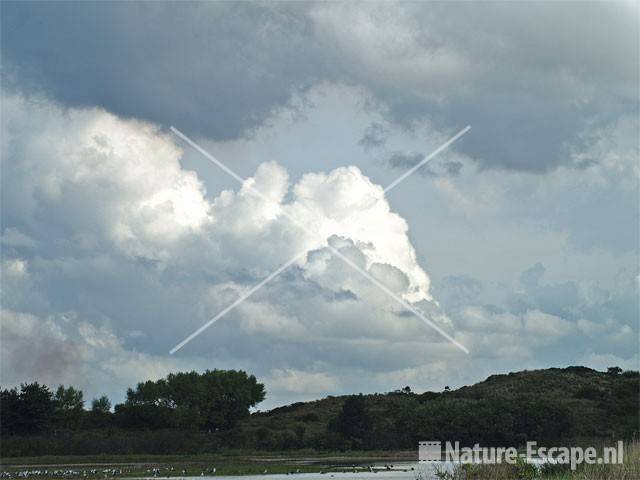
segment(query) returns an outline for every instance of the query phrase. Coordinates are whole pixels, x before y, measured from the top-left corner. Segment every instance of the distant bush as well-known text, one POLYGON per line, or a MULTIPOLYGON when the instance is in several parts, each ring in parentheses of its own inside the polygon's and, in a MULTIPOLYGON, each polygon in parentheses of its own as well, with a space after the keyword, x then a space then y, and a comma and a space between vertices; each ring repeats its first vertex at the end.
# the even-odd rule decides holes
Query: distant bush
POLYGON ((307 423, 311 422, 315 422, 319 420, 319 416, 315 413, 306 413, 308 414, 301 415, 296 418, 301 421, 307 423))
POLYGON ((589 375, 595 373, 596 373, 596 371, 590 368, 582 366, 570 366, 565 369, 568 373, 569 372, 581 375, 589 375))
POLYGON ((289 405, 284 406, 275 408, 269 412, 270 414, 277 413, 282 413, 291 412, 297 410, 305 404, 302 402, 296 402, 289 405))
POLYGON ((341 411, 329 424, 329 429, 341 435, 351 449, 360 449, 368 447, 373 427, 373 422, 370 413, 367 408, 365 398, 362 394, 348 397, 344 403, 341 411))
POLYGON ((5 457, 54 455, 87 455, 110 454, 190 454, 215 452, 221 447, 221 442, 217 435, 176 430, 134 431, 130 430, 110 429, 108 430, 70 431, 33 435, 12 435, 4 436, 0 445, 0 456, 5 457))
POLYGON ((595 386, 591 385, 587 385, 580 387, 574 396, 578 398, 593 400, 602 400, 605 396, 605 392, 599 388, 595 386))

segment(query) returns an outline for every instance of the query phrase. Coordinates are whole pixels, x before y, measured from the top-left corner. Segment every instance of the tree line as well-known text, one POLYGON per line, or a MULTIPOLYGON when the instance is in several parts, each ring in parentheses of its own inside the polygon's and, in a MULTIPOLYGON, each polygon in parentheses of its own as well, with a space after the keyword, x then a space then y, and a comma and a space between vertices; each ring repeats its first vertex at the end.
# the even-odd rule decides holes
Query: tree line
POLYGON ((257 382, 255 376, 237 370, 208 370, 203 373, 191 372, 172 373, 163 379, 138 383, 135 389, 128 388, 125 402, 115 405, 112 412, 110 400, 105 396, 93 399, 89 410, 85 409, 84 392, 74 387, 60 385, 55 391, 37 382, 23 384, 18 388, 5 388, 0 391, 0 430, 3 435, 27 435, 60 430, 85 430, 109 427, 129 429, 173 429, 212 431, 231 429, 239 419, 249 416, 249 409, 265 399, 264 385, 257 382))
POLYGON ((1 390, 0 408, 2 432, 0 457, 45 455, 132 454, 183 454, 216 452, 223 448, 280 451, 293 449, 342 450, 407 450, 415 447, 420 440, 430 439, 460 441, 462 445, 520 446, 530 439, 546 445, 568 444, 575 439, 626 439, 638 436, 640 373, 613 367, 603 373, 583 367, 566 367, 493 375, 482 382, 455 390, 446 387, 440 392, 413 393, 408 386, 390 393, 329 397, 311 402, 300 402, 249 415, 249 409, 265 398, 264 386, 241 370, 174 373, 160 380, 143 382, 127 390, 125 401, 112 409, 107 397, 95 398, 86 410, 82 392, 75 388, 62 386, 53 391, 38 383, 24 384, 19 388, 1 390))

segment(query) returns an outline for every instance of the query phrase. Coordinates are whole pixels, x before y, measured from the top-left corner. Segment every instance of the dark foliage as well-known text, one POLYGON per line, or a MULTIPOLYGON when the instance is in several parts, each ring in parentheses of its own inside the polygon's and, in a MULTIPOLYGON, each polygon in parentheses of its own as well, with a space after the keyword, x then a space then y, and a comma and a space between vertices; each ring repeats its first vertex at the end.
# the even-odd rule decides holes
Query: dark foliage
POLYGON ((372 432, 373 422, 370 414, 366 406, 365 396, 361 395, 347 397, 343 404, 341 412, 329 423, 329 430, 338 433, 344 439, 347 446, 352 449, 361 449, 367 445, 372 432))
POLYGON ((59 386, 54 395, 46 386, 35 383, 22 385, 20 389, 3 389, 0 393, 1 426, 3 437, 7 435, 28 435, 40 433, 59 434, 63 431, 71 431, 113 428, 146 430, 177 429, 189 431, 212 431, 232 428, 240 419, 248 417, 250 408, 265 398, 264 385, 257 382, 256 378, 241 371, 212 370, 202 373, 192 372, 171 374, 165 379, 140 383, 135 389, 128 389, 126 402, 115 406, 114 413, 110 413, 110 402, 106 396, 93 400, 91 411, 84 411, 83 392, 73 387, 59 386))
POLYGON ((20 389, 2 390, 0 398, 1 425, 2 433, 38 433, 47 430, 51 425, 56 413, 56 406, 52 392, 45 386, 36 382, 29 384, 22 384, 20 389))
POLYGON ((89 411, 82 409, 82 393, 70 387, 60 387, 54 394, 46 387, 35 383, 1 391, 2 440, 0 453, 3 457, 23 455, 123 453, 191 453, 214 452, 221 448, 280 450, 307 448, 323 450, 372 449, 381 450, 414 449, 420 440, 460 441, 462 445, 521 446, 530 439, 546 445, 568 444, 579 438, 623 439, 638 436, 640 380, 638 372, 610 368, 606 373, 576 366, 563 369, 554 368, 490 376, 483 382, 456 390, 415 394, 406 388, 386 394, 360 395, 327 398, 311 402, 303 402, 249 415, 249 409, 264 398, 264 386, 244 372, 214 370, 200 374, 193 372, 173 374, 162 380, 145 382, 128 391, 126 401, 111 412, 106 397, 94 400, 89 411))
POLYGON ((241 371, 208 370, 204 373, 190 372, 169 374, 166 379, 138 383, 136 390, 128 389, 126 404, 116 406, 116 416, 120 417, 120 426, 138 428, 173 428, 208 430, 228 429, 233 427, 237 421, 249 415, 249 408, 265 399, 264 385, 257 382, 256 378, 241 371))

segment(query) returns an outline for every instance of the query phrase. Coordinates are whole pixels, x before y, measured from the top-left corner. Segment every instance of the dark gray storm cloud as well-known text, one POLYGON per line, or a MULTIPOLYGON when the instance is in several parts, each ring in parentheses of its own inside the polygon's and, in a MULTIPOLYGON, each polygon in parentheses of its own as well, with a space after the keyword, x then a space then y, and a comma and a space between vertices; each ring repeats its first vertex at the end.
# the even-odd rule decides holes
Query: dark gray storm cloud
MULTIPOLYGON (((2 3, 2 53, 5 85, 31 90, 44 90, 66 105, 100 105, 120 115, 144 118, 217 140, 238 138, 268 120, 271 111, 288 104, 293 93, 305 92, 310 86, 327 81, 364 86, 374 94, 379 106, 392 122, 410 129, 415 123, 427 120, 439 129, 452 130, 471 123, 475 131, 459 147, 483 166, 541 172, 568 161, 567 146, 577 143, 585 126, 609 121, 620 113, 637 111, 637 23, 626 4, 483 3, 427 4, 279 4, 210 2, 202 3, 48 2, 2 3)), ((367 132, 361 144, 366 147, 383 143, 383 132, 372 130, 367 132)))
POLYGON ((2 26, 2 52, 6 67, 4 82, 21 88, 42 89, 69 106, 101 106, 121 116, 149 119, 167 126, 175 124, 190 132, 216 139, 235 138, 263 122, 272 110, 287 103, 292 92, 309 86, 319 71, 317 48, 309 41, 308 22, 301 16, 287 14, 260 4, 212 2, 188 3, 49 2, 45 3, 8 3, 3 5, 2 26))

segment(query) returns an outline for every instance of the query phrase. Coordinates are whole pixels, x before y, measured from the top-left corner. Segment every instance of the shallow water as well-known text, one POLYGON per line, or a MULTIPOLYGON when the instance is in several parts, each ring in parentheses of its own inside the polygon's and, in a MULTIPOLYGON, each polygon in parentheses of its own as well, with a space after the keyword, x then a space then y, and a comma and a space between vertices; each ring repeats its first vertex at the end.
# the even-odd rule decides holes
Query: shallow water
POLYGON ((272 474, 233 476, 217 476, 179 477, 191 480, 201 479, 206 480, 252 480, 330 480, 330 479, 341 480, 437 480, 435 473, 439 467, 440 470, 450 470, 453 465, 451 462, 432 462, 428 463, 394 463, 394 470, 384 470, 382 466, 376 466, 376 472, 366 471, 351 472, 345 467, 346 472, 334 471, 323 473, 276 474, 272 474))

